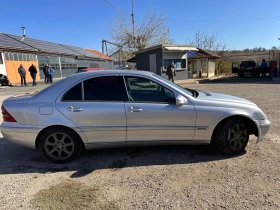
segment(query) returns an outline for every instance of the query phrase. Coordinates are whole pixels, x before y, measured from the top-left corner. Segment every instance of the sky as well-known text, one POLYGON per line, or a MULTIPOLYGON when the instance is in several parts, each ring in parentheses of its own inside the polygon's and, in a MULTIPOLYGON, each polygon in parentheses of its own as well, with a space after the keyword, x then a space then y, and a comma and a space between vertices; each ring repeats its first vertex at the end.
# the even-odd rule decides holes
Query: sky
MULTIPOLYGON (((248 48, 261 47, 270 48, 274 46, 280 47, 280 15, 279 11, 280 7, 280 0, 161 0, 133 0, 134 4, 135 24, 140 22, 149 6, 153 10, 163 13, 167 18, 167 25, 170 31, 170 37, 174 40, 174 44, 189 44, 189 41, 198 30, 210 35, 216 34, 220 41, 226 44, 228 49, 235 50, 242 50, 248 48)), ((22 26, 26 26, 26 33, 28 37, 43 40, 87 48, 95 49, 101 52, 103 39, 111 41, 110 28, 111 23, 119 14, 121 10, 128 18, 132 7, 131 0, 20 0, 2 0, 0 8, 0 32, 17 35, 22 35, 22 26)))

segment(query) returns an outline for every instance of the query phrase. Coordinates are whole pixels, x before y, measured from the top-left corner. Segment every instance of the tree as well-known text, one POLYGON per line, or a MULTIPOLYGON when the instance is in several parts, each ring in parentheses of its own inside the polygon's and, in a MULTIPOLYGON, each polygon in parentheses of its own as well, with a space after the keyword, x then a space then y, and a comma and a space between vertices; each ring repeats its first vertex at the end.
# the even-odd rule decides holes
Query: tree
POLYGON ((130 52, 138 51, 151 46, 159 44, 164 44, 173 43, 173 40, 169 36, 169 31, 167 27, 167 18, 161 13, 156 12, 152 11, 148 8, 144 17, 141 21, 137 21, 134 28, 133 28, 130 20, 127 15, 123 13, 119 13, 119 16, 115 18, 111 25, 111 36, 114 42, 118 43, 118 44, 122 45, 124 50, 130 52))
POLYGON ((217 34, 215 34, 209 35, 204 32, 199 31, 195 33, 195 35, 190 39, 190 44, 191 44, 199 48, 201 48, 215 53, 219 55, 221 57, 215 61, 216 65, 217 74, 223 73, 227 73, 231 72, 231 63, 229 60, 231 54, 227 47, 224 43, 219 40, 217 34))
POLYGON ((198 31, 197 31, 194 36, 190 39, 190 44, 191 44, 199 48, 200 48, 211 51, 223 51, 226 49, 226 45, 219 40, 217 34, 215 34, 209 35, 204 32, 198 31))

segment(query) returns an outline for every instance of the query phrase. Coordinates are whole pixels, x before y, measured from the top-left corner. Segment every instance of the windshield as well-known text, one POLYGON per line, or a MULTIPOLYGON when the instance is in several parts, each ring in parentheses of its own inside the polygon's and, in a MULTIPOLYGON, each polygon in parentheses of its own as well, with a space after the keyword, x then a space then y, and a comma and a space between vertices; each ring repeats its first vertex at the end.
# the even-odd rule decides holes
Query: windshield
POLYGON ((163 80, 172 86, 177 88, 183 92, 191 96, 193 96, 193 93, 190 91, 176 84, 169 80, 168 80, 165 78, 159 75, 155 74, 152 75, 154 76, 162 80, 163 80))

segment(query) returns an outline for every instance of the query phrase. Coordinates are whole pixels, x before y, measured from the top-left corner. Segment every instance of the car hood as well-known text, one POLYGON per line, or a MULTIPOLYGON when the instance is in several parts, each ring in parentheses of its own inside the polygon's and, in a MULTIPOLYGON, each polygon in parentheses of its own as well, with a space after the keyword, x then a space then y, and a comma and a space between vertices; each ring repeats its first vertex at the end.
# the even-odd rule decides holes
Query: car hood
POLYGON ((197 90, 199 94, 197 98, 200 99, 210 101, 222 102, 233 103, 245 104, 250 105, 257 106, 256 104, 246 99, 230 95, 218 93, 206 91, 197 90))

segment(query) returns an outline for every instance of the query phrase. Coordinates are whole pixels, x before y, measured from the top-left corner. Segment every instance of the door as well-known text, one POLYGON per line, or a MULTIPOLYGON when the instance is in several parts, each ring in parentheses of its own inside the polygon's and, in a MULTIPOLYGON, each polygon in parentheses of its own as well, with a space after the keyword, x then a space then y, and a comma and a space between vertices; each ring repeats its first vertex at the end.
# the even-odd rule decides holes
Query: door
POLYGON ((156 58, 156 54, 150 54, 149 57, 149 66, 150 64, 149 68, 150 66, 150 71, 154 73, 157 73, 156 58))
POLYGON ((127 95, 122 77, 116 76, 102 76, 88 79, 76 85, 66 92, 61 101, 57 101, 56 105, 60 112, 61 112, 79 127, 84 133, 89 143, 99 143, 120 142, 124 142, 126 138, 126 120, 124 108, 124 101, 127 100, 127 95))
POLYGON ((127 141, 137 141, 184 140, 193 140, 194 135, 196 114, 194 107, 191 103, 181 106, 176 106, 175 101, 176 101, 174 92, 167 87, 144 77, 125 76, 125 81, 128 93, 129 101, 125 103, 125 107, 127 120, 127 141))

